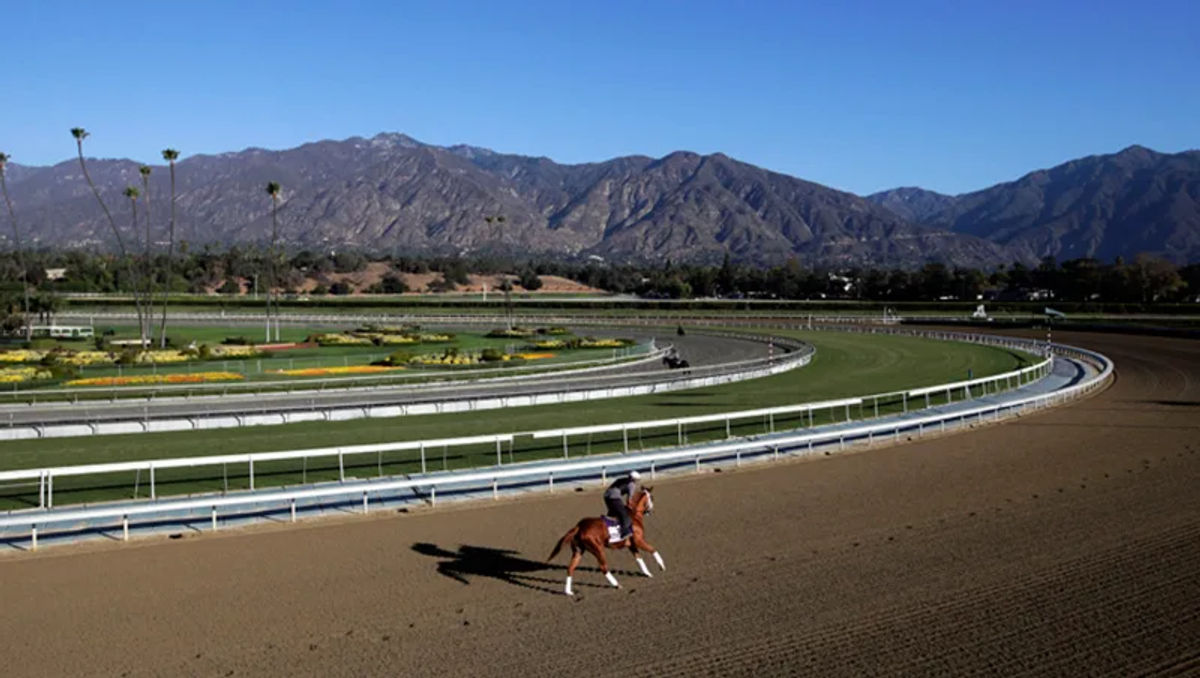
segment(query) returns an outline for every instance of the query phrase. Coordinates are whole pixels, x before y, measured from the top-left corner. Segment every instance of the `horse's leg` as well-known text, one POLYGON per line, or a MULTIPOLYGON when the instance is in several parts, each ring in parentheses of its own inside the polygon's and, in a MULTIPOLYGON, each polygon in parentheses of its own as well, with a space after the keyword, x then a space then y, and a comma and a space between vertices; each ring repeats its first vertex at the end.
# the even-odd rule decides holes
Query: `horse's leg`
POLYGON ((593 541, 589 540, 584 542, 584 547, 595 556, 606 579, 612 587, 619 587, 619 583, 608 568, 606 557, 604 553, 604 548, 593 541))
POLYGON ((582 560, 582 552, 578 550, 572 544, 572 556, 568 565, 565 589, 565 594, 569 596, 574 596, 572 585, 573 579, 573 574, 576 568, 582 560))
MULTIPOLYGON (((639 534, 634 537, 637 547, 643 550, 650 552, 653 557, 660 568, 660 570, 665 571, 665 563, 658 550, 645 541, 644 537, 639 534)), ((639 565, 641 565, 644 571, 646 569, 640 557, 639 558, 639 565)), ((650 576, 648 572, 645 573, 650 576)))
POLYGON ((629 541, 629 549, 632 553, 642 573, 647 577, 652 578, 653 576, 648 569, 644 560, 638 549, 639 535, 635 532, 634 536, 629 541))

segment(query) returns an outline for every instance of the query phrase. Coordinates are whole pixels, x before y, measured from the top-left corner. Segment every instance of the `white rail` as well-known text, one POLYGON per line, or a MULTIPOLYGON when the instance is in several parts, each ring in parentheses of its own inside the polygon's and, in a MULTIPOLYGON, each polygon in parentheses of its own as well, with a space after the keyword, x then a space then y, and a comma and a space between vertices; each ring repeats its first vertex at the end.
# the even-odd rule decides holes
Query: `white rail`
POLYGON ((922 417, 864 425, 847 429, 781 436, 704 446, 693 449, 643 453, 624 456, 482 470, 473 472, 322 487, 173 500, 130 505, 16 513, 0 518, 0 528, 28 526, 31 548, 37 549, 38 526, 77 523, 111 519, 120 521, 124 538, 128 539, 130 518, 168 512, 193 512, 199 509, 209 510, 213 530, 218 529, 218 510, 233 507, 277 507, 281 511, 290 508, 292 520, 296 519, 297 502, 338 498, 348 501, 360 499, 363 512, 369 511, 370 498, 405 490, 428 490, 431 503, 436 503, 436 491, 439 486, 491 486, 494 494, 501 481, 546 478, 552 488, 555 475, 578 477, 600 472, 602 479, 609 468, 648 468, 652 477, 660 466, 691 460, 699 469, 701 461, 734 457, 739 464, 743 455, 812 453, 816 444, 836 442, 841 448, 849 441, 873 438, 875 433, 891 433, 898 438, 900 432, 916 430, 920 437, 929 426, 940 425, 943 431, 948 422, 984 421, 989 413, 994 421, 1004 412, 1017 414, 1063 402, 1103 387, 1113 375, 1113 365, 1104 355, 1068 346, 1055 346, 1058 351, 1093 363, 1101 371, 1092 378, 1058 391, 922 417))
MULTIPOLYGON (((502 443, 507 442, 511 447, 515 436, 528 436, 534 439, 562 437, 564 458, 569 458, 569 436, 622 431, 623 453, 629 454, 629 433, 667 427, 676 428, 678 445, 685 444, 685 427, 692 424, 725 421, 726 438, 732 437, 732 422, 744 419, 767 417, 769 433, 775 432, 775 416, 807 411, 811 427, 815 411, 829 409, 831 414, 838 408, 846 408, 845 421, 851 420, 850 407, 874 399, 876 417, 880 399, 905 394, 894 392, 768 408, 735 411, 679 418, 637 421, 506 434, 335 447, 230 455, 202 456, 0 471, 0 483, 36 479, 38 483, 39 509, 52 508, 54 504, 54 479, 59 477, 145 471, 148 475, 150 500, 157 499, 157 471, 167 469, 246 464, 250 489, 255 490, 255 463, 337 456, 339 482, 345 482, 345 456, 419 449, 422 474, 428 473, 426 449, 495 443, 498 468, 503 465, 502 443)), ((948 390, 965 383, 980 385, 995 384, 998 391, 1002 382, 1022 384, 1048 373, 1052 361, 1046 360, 1034 366, 964 382, 918 389, 922 393, 947 391, 947 403, 952 400, 948 390)), ((904 411, 908 411, 907 400, 903 400, 904 411)), ((967 386, 966 397, 971 397, 967 386)))

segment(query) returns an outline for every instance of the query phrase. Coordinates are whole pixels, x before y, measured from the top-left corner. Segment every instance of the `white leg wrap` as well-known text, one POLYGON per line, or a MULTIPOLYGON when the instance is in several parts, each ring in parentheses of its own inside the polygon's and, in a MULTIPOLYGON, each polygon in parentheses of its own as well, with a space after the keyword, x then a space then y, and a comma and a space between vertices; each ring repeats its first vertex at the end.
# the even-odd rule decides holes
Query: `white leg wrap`
POLYGON ((569 596, 573 596, 572 581, 572 577, 568 576, 566 579, 565 594, 569 596))
POLYGON ((605 576, 610 585, 614 587, 619 587, 619 584, 616 579, 611 572, 606 572, 605 576))
POLYGON ((646 563, 642 557, 637 557, 636 559, 639 567, 642 573, 647 577, 651 577, 653 576, 647 567, 646 563))
POLYGON ((659 566, 661 570, 665 571, 666 567, 662 557, 661 557, 660 553, 656 551, 652 554, 655 560, 659 566))

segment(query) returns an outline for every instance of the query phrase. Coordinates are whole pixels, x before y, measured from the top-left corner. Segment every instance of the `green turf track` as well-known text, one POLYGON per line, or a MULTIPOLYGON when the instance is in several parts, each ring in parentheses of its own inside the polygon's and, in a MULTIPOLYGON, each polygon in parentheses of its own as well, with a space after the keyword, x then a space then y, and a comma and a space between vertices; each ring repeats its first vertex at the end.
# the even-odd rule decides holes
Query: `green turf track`
MULTIPOLYGON (((328 423, 318 422, 201 431, 0 442, 0 470, 175 457, 255 452, 504 433, 635 420, 660 419, 798 403, 913 388, 968 378, 968 369, 976 377, 1008 371, 1033 363, 1033 356, 995 347, 885 335, 771 330, 775 334, 795 337, 814 344, 818 354, 809 366, 778 375, 717 387, 574 404, 514 408, 465 414, 428 415, 328 423)), ((226 469, 181 469, 158 472, 159 495, 247 488, 247 469, 240 465, 226 469)), ((145 484, 128 473, 103 477, 63 478, 55 482, 56 504, 132 497, 135 483, 145 484)), ((256 464, 256 487, 337 479, 336 458, 256 464)), ((347 461, 347 476, 370 477, 421 471, 416 451, 363 455, 347 461)), ((430 471, 495 464, 495 447, 482 447, 427 451, 430 471)), ((504 462, 562 456, 561 440, 533 440, 525 437, 504 452, 504 462)), ((619 432, 615 437, 572 440, 571 455, 613 451, 622 445, 619 432)), ((0 508, 16 508, 36 501, 36 487, 0 488, 0 508)), ((631 438, 631 445, 642 449, 676 443, 676 430, 662 430, 631 438)), ((724 423, 686 431, 690 442, 724 438, 724 423)), ((734 424, 733 435, 765 433, 766 421, 734 424)), ((802 427, 807 420, 775 419, 775 430, 802 427)), ((872 415, 873 407, 851 410, 854 419, 872 415)), ((898 401, 883 404, 881 413, 900 408, 898 401)), ((815 424, 827 423, 831 414, 826 412, 815 424)))

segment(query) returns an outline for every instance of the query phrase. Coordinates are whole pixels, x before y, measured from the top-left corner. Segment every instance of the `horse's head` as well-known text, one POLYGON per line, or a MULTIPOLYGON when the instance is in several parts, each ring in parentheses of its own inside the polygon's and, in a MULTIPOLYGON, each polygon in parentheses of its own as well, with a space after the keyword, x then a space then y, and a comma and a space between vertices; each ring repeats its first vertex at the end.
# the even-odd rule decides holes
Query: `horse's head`
POLYGON ((634 509, 636 513, 648 514, 652 513, 654 506, 653 498, 651 492, 653 487, 643 487, 641 492, 639 493, 635 502, 634 509))

